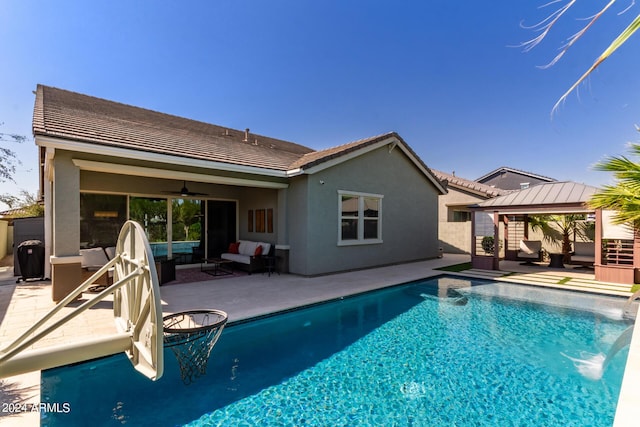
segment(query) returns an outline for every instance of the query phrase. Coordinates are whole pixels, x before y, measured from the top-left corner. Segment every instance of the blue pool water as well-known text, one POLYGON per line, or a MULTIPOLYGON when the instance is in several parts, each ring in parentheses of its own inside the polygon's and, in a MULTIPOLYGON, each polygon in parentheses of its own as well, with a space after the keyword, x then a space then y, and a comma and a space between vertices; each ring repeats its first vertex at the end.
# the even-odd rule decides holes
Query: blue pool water
POLYGON ((42 372, 42 402, 70 404, 71 412, 43 414, 42 426, 96 425, 169 426, 177 425, 218 426, 314 425, 323 426, 386 425, 411 426, 503 426, 520 425, 553 426, 611 426, 628 351, 618 352, 608 363, 603 375, 585 375, 585 368, 596 354, 603 358, 629 324, 618 319, 624 300, 522 286, 440 277, 228 327, 213 350, 206 375, 187 386, 182 383, 175 358, 169 349, 165 349, 165 375, 154 383, 134 371, 126 357, 118 356, 42 372))

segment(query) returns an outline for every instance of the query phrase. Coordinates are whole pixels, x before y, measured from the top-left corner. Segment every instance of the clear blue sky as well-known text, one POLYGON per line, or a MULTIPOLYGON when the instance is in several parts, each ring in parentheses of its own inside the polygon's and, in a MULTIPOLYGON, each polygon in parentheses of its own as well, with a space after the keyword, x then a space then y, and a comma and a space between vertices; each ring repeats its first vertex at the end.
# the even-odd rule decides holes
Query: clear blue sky
POLYGON ((638 4, 625 14, 617 15, 628 3, 613 8, 555 67, 543 70, 536 67, 551 61, 564 40, 585 23, 576 19, 592 15, 606 1, 585 1, 569 16, 562 20, 549 39, 528 54, 513 46, 537 35, 520 27, 520 23, 533 24, 553 10, 537 8, 547 0, 431 1, 274 0, 160 1, 61 1, 1 0, 0 5, 0 123, 0 131, 28 135, 30 141, 15 148, 23 164, 16 176, 17 184, 1 184, 0 193, 37 190, 37 155, 30 131, 35 87, 39 83, 237 129, 251 128, 253 132, 321 149, 389 131, 397 131, 429 166, 473 180, 498 167, 508 166, 556 178, 598 185, 612 181, 609 174, 593 171, 591 166, 605 156, 626 154, 626 143, 640 140, 634 125, 640 122, 640 86, 637 36, 605 62, 576 95, 572 95, 552 121, 550 114, 555 101, 590 65, 617 34, 638 14, 638 4))

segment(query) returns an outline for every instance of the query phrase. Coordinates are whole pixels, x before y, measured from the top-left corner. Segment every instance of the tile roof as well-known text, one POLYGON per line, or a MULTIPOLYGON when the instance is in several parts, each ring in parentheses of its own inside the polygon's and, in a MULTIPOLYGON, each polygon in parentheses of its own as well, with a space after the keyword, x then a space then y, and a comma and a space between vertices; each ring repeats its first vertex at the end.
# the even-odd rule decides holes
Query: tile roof
POLYGON ((308 169, 321 164, 359 150, 365 149, 369 146, 388 140, 393 140, 393 143, 398 143, 409 157, 418 167, 422 169, 428 180, 430 180, 442 193, 446 193, 446 189, 430 169, 402 138, 395 132, 389 132, 372 137, 362 139, 326 149, 305 154, 297 161, 291 165, 291 169, 308 169))
POLYGON ((298 144, 254 134, 250 134, 245 142, 245 132, 179 117, 38 84, 33 119, 33 131, 35 136, 44 136, 66 140, 196 159, 282 171, 304 170, 360 150, 387 139, 393 138, 419 167, 423 168, 429 179, 444 192, 438 179, 397 133, 391 132, 318 151, 298 144))
POLYGON ((393 137, 399 138, 399 136, 394 132, 387 133, 368 138, 361 139, 337 146, 321 150, 308 153, 304 155, 295 162, 291 164, 291 169, 302 168, 309 168, 357 150, 361 149, 378 142, 393 137))
POLYGON ((36 136, 45 136, 116 147, 134 149, 176 156, 271 169, 286 170, 303 155, 314 150, 298 144, 250 133, 248 141, 244 141, 246 132, 183 118, 38 84, 33 119, 33 131, 36 136))
POLYGON ((437 170, 431 169, 435 176, 441 181, 446 181, 447 185, 456 188, 463 189, 489 197, 495 197, 509 193, 511 191, 497 188, 477 182, 469 180, 437 170))

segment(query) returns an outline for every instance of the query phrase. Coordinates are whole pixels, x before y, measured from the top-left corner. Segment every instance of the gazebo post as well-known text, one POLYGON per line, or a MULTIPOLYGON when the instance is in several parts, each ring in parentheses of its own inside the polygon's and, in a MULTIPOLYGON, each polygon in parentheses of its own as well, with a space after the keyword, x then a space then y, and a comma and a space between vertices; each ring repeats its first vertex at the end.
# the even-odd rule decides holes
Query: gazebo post
POLYGON ((499 255, 500 251, 499 238, 499 211, 494 211, 493 214, 494 243, 493 266, 492 270, 499 270, 499 255))
POLYGON ((509 225, 509 221, 508 214, 507 216, 506 214, 502 216, 503 220, 504 240, 505 255, 505 259, 509 259, 508 255, 509 243, 509 231, 508 229, 509 225))
POLYGON ((476 238, 475 234, 476 228, 476 221, 475 223, 476 212, 472 211, 471 232, 471 253, 472 261, 476 255, 476 238))
MULTIPOLYGON (((499 212, 494 210, 493 217, 493 231, 494 247, 492 256, 481 255, 477 255, 477 249, 476 251, 477 242, 476 229, 477 231, 476 218, 477 211, 473 210, 471 229, 471 253, 472 267, 485 270, 499 270, 499 254, 500 250, 499 239, 499 212)), ((488 216, 492 215, 487 212, 488 216)), ((489 234, 489 230, 487 230, 487 234, 489 234)))
POLYGON ((602 246, 603 224, 603 220, 602 209, 596 209, 595 214, 595 230, 594 243, 595 247, 594 250, 594 267, 596 271, 596 275, 598 275, 598 270, 602 263, 602 246))

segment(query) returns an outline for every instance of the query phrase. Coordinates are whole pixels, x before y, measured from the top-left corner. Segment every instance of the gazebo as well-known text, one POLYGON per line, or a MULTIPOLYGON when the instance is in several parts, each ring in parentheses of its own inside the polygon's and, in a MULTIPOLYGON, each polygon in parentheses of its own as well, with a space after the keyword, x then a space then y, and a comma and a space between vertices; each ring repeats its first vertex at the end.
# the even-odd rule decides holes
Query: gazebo
POLYGON ((574 182, 553 182, 538 185, 484 201, 470 207, 474 213, 472 217, 472 233, 471 251, 473 268, 492 270, 499 270, 499 259, 512 260, 516 260, 520 241, 529 239, 529 216, 534 215, 551 215, 584 214, 586 219, 595 221, 594 250, 594 267, 596 280, 610 282, 631 284, 640 281, 636 278, 640 263, 640 237, 631 227, 612 224, 611 218, 615 212, 590 209, 587 203, 598 188, 574 182), (492 243, 493 253, 486 253, 488 245, 482 245, 483 239, 492 243))

